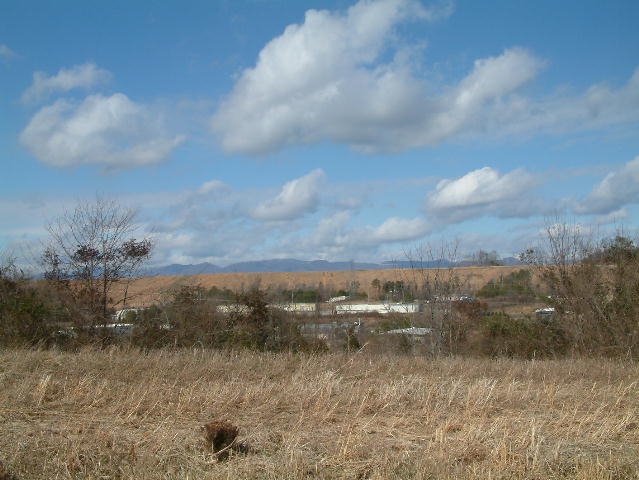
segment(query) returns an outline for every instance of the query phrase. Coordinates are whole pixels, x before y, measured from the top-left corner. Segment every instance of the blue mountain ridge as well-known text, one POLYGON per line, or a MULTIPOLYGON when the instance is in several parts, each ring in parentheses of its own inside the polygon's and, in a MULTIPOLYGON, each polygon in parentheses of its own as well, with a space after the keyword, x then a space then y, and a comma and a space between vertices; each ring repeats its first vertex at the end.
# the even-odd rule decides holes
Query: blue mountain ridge
MULTIPOLYGON (((188 265, 174 264, 147 268, 140 272, 142 276, 184 276, 202 274, 231 273, 263 273, 286 272, 305 272, 360 270, 375 270, 399 268, 445 268, 467 266, 473 266, 472 262, 465 261, 455 262, 444 259, 425 261, 385 261, 380 263, 364 262, 315 260, 309 261, 294 259, 268 259, 266 260, 250 261, 235 263, 223 267, 207 262, 188 265)), ((517 265, 521 263, 516 259, 510 257, 499 260, 501 265, 517 265)))

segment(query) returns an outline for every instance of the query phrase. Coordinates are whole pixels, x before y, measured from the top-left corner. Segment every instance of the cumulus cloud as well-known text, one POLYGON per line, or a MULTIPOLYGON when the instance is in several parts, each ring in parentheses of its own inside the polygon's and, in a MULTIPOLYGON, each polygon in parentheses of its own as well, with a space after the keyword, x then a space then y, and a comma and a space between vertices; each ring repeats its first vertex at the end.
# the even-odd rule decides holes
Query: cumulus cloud
POLYGON ((577 206, 575 210, 579 213, 609 214, 621 209, 624 205, 639 203, 639 156, 638 156, 618 170, 610 173, 597 185, 594 188, 582 204, 577 206))
POLYGON ((361 1, 347 10, 345 14, 313 10, 307 11, 303 25, 289 25, 282 35, 269 42, 260 53, 257 65, 244 71, 231 94, 225 100, 212 120, 212 127, 221 136, 224 149, 236 152, 259 153, 275 150, 286 144, 315 141, 325 138, 342 137, 347 141, 357 135, 369 136, 372 132, 366 133, 367 126, 357 125, 364 121, 377 131, 380 124, 387 124, 408 107, 419 87, 411 77, 407 66, 399 58, 386 65, 373 65, 390 41, 396 25, 410 19, 428 19, 435 16, 417 2, 409 0, 361 1), (355 131, 348 125, 355 125, 355 131))
MULTIPOLYGON (((336 260, 354 258, 378 258, 382 250, 388 246, 418 240, 432 232, 431 224, 422 216, 391 216, 374 223, 362 221, 360 209, 347 208, 333 201, 338 192, 348 191, 358 197, 352 184, 331 185, 323 171, 318 169, 284 184, 275 192, 265 189, 239 189, 215 179, 204 181, 190 190, 157 195, 151 198, 136 198, 136 202, 144 204, 147 211, 155 204, 159 204, 153 213, 152 230, 162 238, 175 239, 176 232, 188 233, 191 240, 188 246, 175 244, 175 249, 188 257, 190 264, 205 261, 225 264, 239 259, 289 257, 308 259, 325 258, 336 260), (255 237, 263 240, 255 243, 255 237)), ((378 193, 383 191, 376 182, 373 187, 378 193)), ((365 208, 375 208, 375 202, 367 204, 365 208)), ((171 254, 165 251, 158 256, 167 257, 171 254)))
POLYGON ((98 67, 92 63, 86 63, 81 65, 77 65, 67 69, 63 67, 55 76, 50 76, 43 72, 35 72, 33 75, 33 83, 22 93, 21 100, 24 103, 36 103, 45 99, 50 95, 56 93, 68 92, 76 88, 89 89, 97 85, 107 83, 111 78, 111 73, 98 67))
POLYGON ((426 211, 436 216, 442 221, 449 223, 458 222, 476 216, 490 214, 502 217, 525 215, 530 214, 531 204, 529 191, 536 184, 533 176, 522 169, 518 169, 503 175, 493 168, 485 167, 469 173, 455 180, 446 179, 439 182, 435 190, 429 194, 426 204, 426 211))
POLYGON ((622 208, 622 209, 612 211, 606 214, 598 215, 594 218, 594 223, 597 225, 615 225, 616 227, 621 224, 630 219, 630 215, 627 209, 622 208))
POLYGON ((161 114, 148 106, 133 102, 124 94, 118 93, 111 96, 91 95, 79 103, 73 103, 62 99, 41 109, 35 114, 21 134, 20 138, 23 145, 39 160, 56 167, 64 167, 88 164, 102 165, 107 170, 127 169, 161 162, 167 159, 175 148, 185 140, 183 135, 172 136, 166 133, 161 120, 161 114))
POLYGON ((225 150, 235 153, 264 154, 292 145, 329 140, 347 144, 361 151, 394 151, 439 144, 451 139, 574 131, 639 120, 639 69, 625 86, 616 89, 603 85, 594 85, 585 92, 571 96, 552 96, 534 99, 523 96, 522 87, 537 77, 547 63, 522 47, 507 48, 500 54, 476 60, 465 77, 437 85, 416 71, 412 65, 420 62, 415 47, 403 41, 397 27, 408 21, 428 21, 450 14, 450 8, 439 16, 412 0, 362 0, 344 12, 308 10, 302 23, 289 26, 263 48, 254 67, 245 69, 211 121, 212 130, 218 135, 225 150))
POLYGON ((320 191, 325 179, 325 173, 322 169, 317 169, 304 176, 286 183, 277 196, 262 203, 255 208, 250 214, 254 219, 262 221, 274 221, 289 220, 300 217, 309 212, 315 211, 318 208, 320 191))

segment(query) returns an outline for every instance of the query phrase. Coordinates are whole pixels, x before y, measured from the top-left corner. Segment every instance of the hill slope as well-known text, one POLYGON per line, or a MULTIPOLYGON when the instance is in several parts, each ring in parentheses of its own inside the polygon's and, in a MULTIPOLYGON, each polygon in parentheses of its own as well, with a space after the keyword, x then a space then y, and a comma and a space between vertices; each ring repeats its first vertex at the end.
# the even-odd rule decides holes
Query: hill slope
MULTIPOLYGON (((236 291, 242 291, 257 285, 261 288, 289 289, 304 288, 323 289, 327 292, 350 289, 351 282, 358 282, 358 290, 366 293, 372 298, 376 294, 372 284, 373 280, 379 280, 382 284, 387 281, 402 281, 408 284, 423 285, 425 281, 447 281, 455 278, 460 287, 460 294, 471 294, 492 279, 497 281, 503 276, 526 267, 518 266, 504 266, 500 267, 464 267, 433 269, 403 269, 395 268, 329 271, 278 272, 258 273, 222 273, 145 277, 133 280, 128 287, 126 306, 145 306, 163 301, 168 293, 183 285, 200 286, 206 289, 214 287, 236 291)), ((123 299, 126 284, 116 285, 112 293, 114 299, 123 299)), ((121 301, 115 306, 122 306, 121 301)))

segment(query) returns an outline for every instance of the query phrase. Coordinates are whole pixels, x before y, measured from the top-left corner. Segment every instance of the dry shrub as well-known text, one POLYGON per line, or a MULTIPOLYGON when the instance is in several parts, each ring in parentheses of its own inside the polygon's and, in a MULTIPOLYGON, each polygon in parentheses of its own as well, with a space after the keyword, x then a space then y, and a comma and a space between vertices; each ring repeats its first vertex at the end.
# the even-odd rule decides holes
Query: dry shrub
POLYGON ((559 316, 564 319, 570 335, 573 350, 582 355, 601 355, 639 357, 639 248, 634 241, 624 236, 622 232, 613 238, 595 242, 577 225, 558 223, 548 227, 547 250, 528 249, 523 255, 528 262, 536 265, 540 277, 548 289, 559 316))

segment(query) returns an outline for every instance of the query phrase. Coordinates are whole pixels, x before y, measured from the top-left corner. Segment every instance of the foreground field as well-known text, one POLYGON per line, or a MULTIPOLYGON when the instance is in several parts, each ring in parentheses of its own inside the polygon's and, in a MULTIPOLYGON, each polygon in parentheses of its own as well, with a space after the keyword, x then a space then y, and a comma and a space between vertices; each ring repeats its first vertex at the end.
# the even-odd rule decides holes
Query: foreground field
POLYGON ((431 359, 395 356, 339 355, 314 356, 249 353, 223 353, 197 350, 141 352, 115 349, 103 351, 85 350, 75 354, 50 351, 0 350, 0 461, 18 479, 102 479, 309 478, 396 479, 423 478, 551 478, 609 479, 639 478, 639 364, 597 359, 550 361, 489 360, 452 358, 431 359), (204 446, 200 425, 216 419, 226 419, 240 427, 240 437, 252 447, 248 455, 234 454, 221 463, 204 446))

